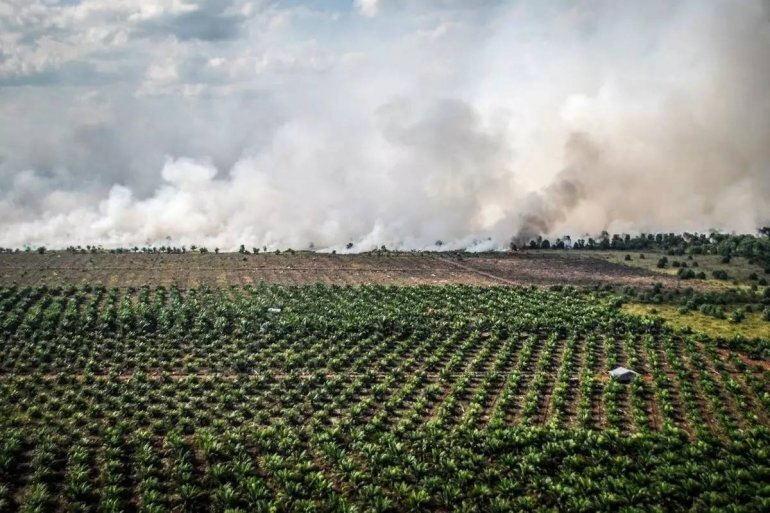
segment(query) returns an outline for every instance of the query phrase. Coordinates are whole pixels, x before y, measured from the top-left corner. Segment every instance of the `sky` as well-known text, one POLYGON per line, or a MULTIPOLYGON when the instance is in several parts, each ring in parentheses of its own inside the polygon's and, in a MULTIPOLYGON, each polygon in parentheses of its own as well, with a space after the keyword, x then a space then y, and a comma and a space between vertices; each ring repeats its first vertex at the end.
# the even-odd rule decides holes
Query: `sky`
POLYGON ((766 0, 650 0, 645 2, 540 0, 0 0, 0 247, 102 244, 107 247, 161 244, 246 247, 342 249, 350 241, 358 251, 378 247, 425 250, 441 239, 445 248, 504 249, 512 239, 619 232, 731 230, 749 232, 770 223, 770 55, 770 3, 766 0))

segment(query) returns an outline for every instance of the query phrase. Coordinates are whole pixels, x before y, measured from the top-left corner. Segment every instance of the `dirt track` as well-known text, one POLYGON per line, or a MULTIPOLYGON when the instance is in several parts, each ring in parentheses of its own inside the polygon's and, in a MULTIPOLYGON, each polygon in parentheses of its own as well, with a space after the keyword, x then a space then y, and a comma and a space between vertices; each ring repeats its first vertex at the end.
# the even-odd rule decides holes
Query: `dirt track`
POLYGON ((557 284, 588 285, 600 283, 619 285, 649 286, 656 282, 663 282, 668 288, 683 285, 674 278, 577 254, 557 253, 552 254, 526 253, 458 257, 450 254, 418 253, 377 255, 281 254, 254 255, 228 254, 75 254, 63 252, 51 252, 41 255, 33 253, 0 254, 0 285, 60 285, 90 283, 100 283, 110 287, 134 287, 146 284, 167 285, 174 283, 184 288, 206 284, 212 286, 242 285, 261 281, 283 284, 303 284, 321 282, 340 284, 384 283, 397 285, 442 284, 454 283, 486 286, 495 285, 552 285, 557 284))

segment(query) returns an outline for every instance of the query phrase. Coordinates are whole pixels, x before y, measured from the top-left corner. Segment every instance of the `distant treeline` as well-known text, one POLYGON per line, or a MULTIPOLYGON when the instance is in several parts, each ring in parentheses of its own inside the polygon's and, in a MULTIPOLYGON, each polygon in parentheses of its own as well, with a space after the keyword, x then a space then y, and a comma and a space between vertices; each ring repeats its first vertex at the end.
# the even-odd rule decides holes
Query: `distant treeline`
MULTIPOLYGON (((684 255, 714 254, 729 258, 735 256, 745 257, 770 267, 770 227, 759 228, 757 235, 745 234, 729 234, 716 232, 702 233, 642 233, 637 235, 623 234, 610 234, 605 231, 596 237, 576 238, 569 236, 560 237, 552 241, 540 236, 524 245, 520 245, 512 241, 508 248, 513 251, 533 249, 613 250, 618 251, 661 251, 671 256, 684 255)), ((77 246, 65 248, 68 253, 185 253, 189 252, 208 253, 207 247, 193 245, 189 247, 168 245, 105 249, 97 245, 77 246)), ((45 253, 47 249, 43 246, 35 248, 28 246, 22 249, 16 248, 0 248, 0 253, 34 252, 45 253)), ((241 245, 238 252, 244 254, 269 253, 268 247, 247 249, 245 245, 241 245)), ((369 251, 375 253, 386 253, 393 252, 384 246, 369 251)), ((436 251, 445 251, 444 242, 440 240, 435 243, 436 251)), ((354 248, 354 244, 350 242, 345 245, 348 252, 354 248)), ((306 251, 315 252, 315 246, 311 243, 306 251)), ((283 252, 294 254, 294 249, 287 249, 283 252)), ((212 252, 219 253, 220 248, 214 248, 212 252)), ((271 252, 278 254, 282 251, 277 249, 271 252)))
POLYGON ((669 255, 684 255, 715 254, 725 257, 740 256, 770 264, 770 227, 763 227, 758 231, 758 235, 744 234, 728 234, 713 232, 707 234, 689 233, 677 234, 673 233, 641 234, 637 235, 621 234, 611 234, 604 232, 596 238, 583 238, 573 239, 568 236, 557 239, 553 242, 541 237, 531 240, 528 245, 520 248, 512 242, 509 249, 564 249, 587 250, 648 251, 662 251, 669 255))

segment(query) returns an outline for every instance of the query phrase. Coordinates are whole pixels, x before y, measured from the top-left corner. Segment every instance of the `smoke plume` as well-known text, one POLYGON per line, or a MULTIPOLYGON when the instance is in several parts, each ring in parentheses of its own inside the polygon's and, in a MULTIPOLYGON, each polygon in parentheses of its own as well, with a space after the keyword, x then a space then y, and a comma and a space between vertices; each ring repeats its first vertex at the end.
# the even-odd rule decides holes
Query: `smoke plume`
POLYGON ((0 246, 195 244, 228 249, 246 247, 341 249, 353 241, 355 250, 432 248, 439 239, 445 248, 495 248, 534 237, 584 233, 723 229, 749 232, 770 221, 770 40, 770 9, 764 0, 615 2, 590 0, 575 3, 437 0, 390 0, 317 3, 257 1, 157 0, 134 2, 14 0, 0 3, 0 246))

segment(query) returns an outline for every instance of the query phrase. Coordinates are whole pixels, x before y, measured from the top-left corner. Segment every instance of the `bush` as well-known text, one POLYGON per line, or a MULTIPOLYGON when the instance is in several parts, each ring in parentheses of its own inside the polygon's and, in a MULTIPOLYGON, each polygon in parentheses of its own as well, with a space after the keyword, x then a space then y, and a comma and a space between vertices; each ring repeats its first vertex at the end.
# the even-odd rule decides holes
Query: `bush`
POLYGON ((745 318, 745 313, 743 309, 739 308, 737 308, 731 312, 729 319, 730 322, 735 323, 739 323, 746 319, 745 318))
POLYGON ((730 255, 726 255, 722 257, 721 262, 723 264, 729 264, 731 261, 731 257, 730 255))
POLYGON ((748 277, 749 280, 758 280, 758 275, 754 272, 752 272, 748 277))
MULTIPOLYGON (((645 255, 643 254, 639 254, 639 259, 645 259, 645 255)), ((770 268, 767 270, 765 271, 770 271, 770 268)))
POLYGON ((691 269, 684 268, 680 268, 677 274, 680 279, 692 279, 696 277, 696 276, 695 272, 691 269))
POLYGON ((631 256, 630 254, 626 254, 624 258, 625 261, 629 261, 631 260, 631 256))
POLYGON ((712 276, 716 279, 722 280, 726 280, 729 279, 728 273, 726 271, 722 270, 716 270, 712 272, 712 276))
POLYGON ((762 286, 766 286, 768 285, 768 281, 764 278, 760 278, 758 282, 758 285, 762 286))
POLYGON ((658 268, 665 268, 668 262, 668 260, 666 256, 662 257, 658 260, 657 265, 658 268))
POLYGON ((681 267, 680 266, 680 262, 676 260, 675 259, 672 263, 672 267, 677 268, 681 267))
POLYGON ((691 265, 691 267, 699 267, 699 263, 697 261, 693 261, 691 265))
POLYGON ((707 279, 706 273, 702 271, 698 273, 697 272, 696 278, 699 279, 707 279))
POLYGON ((703 304, 699 307, 699 311, 705 315, 711 316, 720 319, 725 319, 725 313, 724 308, 718 305, 711 304, 705 303, 707 304, 703 304))
POLYGON ((764 320, 770 322, 770 308, 766 308, 763 316, 764 320))

